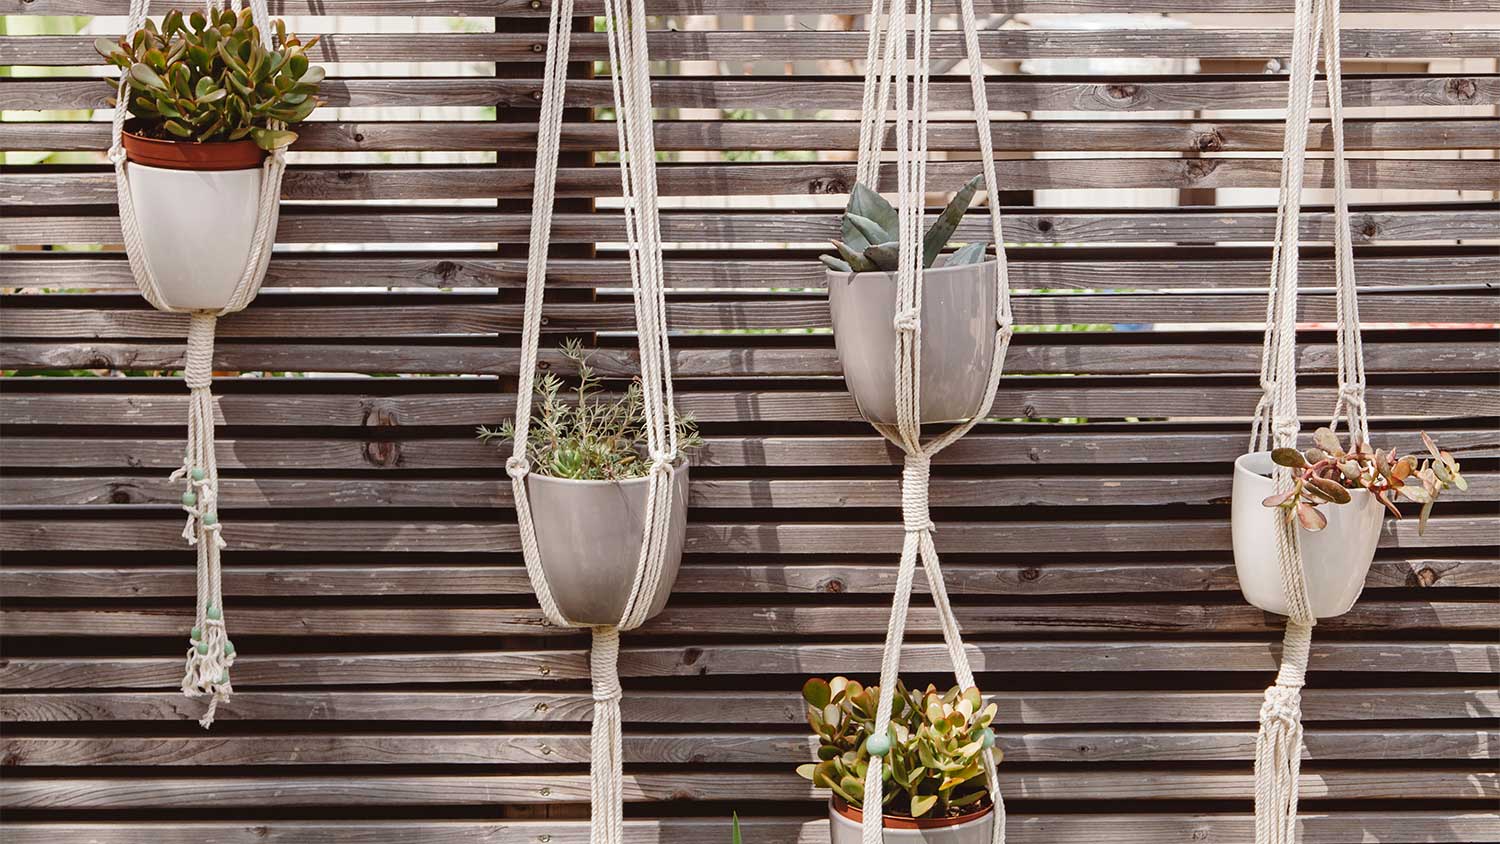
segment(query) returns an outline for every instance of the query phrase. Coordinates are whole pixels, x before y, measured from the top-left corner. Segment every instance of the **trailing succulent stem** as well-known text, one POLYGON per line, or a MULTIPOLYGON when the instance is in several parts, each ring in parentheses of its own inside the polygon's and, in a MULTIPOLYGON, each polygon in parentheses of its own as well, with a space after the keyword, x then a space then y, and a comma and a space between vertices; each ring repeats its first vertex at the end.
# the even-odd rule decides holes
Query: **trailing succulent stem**
MULTIPOLYGON (((286 32, 283 20, 274 20, 276 48, 266 50, 248 8, 237 13, 228 9, 184 15, 177 9, 167 12, 159 29, 150 19, 136 32, 116 40, 98 38, 94 49, 126 75, 131 96, 125 105, 136 120, 131 131, 162 140, 235 141, 249 137, 264 150, 273 151, 293 143, 297 133, 270 125, 274 121, 289 125, 303 121, 321 103, 315 96, 325 70, 311 65, 306 53, 320 39, 317 35, 304 42, 286 32)), ((118 77, 108 82, 117 88, 118 77)))
MULTIPOLYGON (((552 477, 581 480, 620 480, 646 476, 651 464, 645 459, 647 438, 641 389, 638 381, 631 384, 623 396, 612 400, 602 395, 602 380, 587 362, 591 354, 583 350, 581 342, 571 338, 561 348, 562 354, 576 366, 579 381, 570 399, 565 398, 563 381, 551 373, 537 373, 534 392, 540 401, 535 404, 527 439, 527 457, 537 473, 552 477)), ((703 444, 691 415, 677 415, 679 447, 687 450, 703 444)), ((507 420, 495 429, 480 427, 477 434, 481 440, 513 441, 515 434, 514 422, 507 420)))
MULTIPOLYGON (((820 255, 820 260, 831 269, 842 272, 896 272, 899 265, 899 213, 881 195, 861 184, 856 184, 841 220, 841 240, 832 241, 838 255, 820 255)), ((923 240, 923 267, 931 268, 956 231, 982 180, 982 176, 977 175, 958 191, 925 234, 923 240)), ((962 247, 948 257, 945 267, 982 263, 989 246, 988 242, 975 242, 962 247)))
POLYGON ((898 681, 887 735, 872 737, 881 689, 837 676, 830 681, 812 678, 803 686, 808 722, 819 741, 818 762, 798 767, 798 773, 856 808, 863 807, 864 784, 873 748, 882 757, 883 805, 885 813, 920 818, 946 818, 973 812, 989 804, 983 756, 996 742, 991 726, 998 708, 993 703, 985 705, 977 688, 953 688, 942 694, 932 685, 915 694, 898 681))
POLYGON ((1460 465, 1449 452, 1441 450, 1424 431, 1421 436, 1431 458, 1409 455, 1398 458, 1394 449, 1388 452, 1371 449, 1368 443, 1353 443, 1350 451, 1345 452, 1331 428, 1318 428, 1314 436, 1314 446, 1303 452, 1293 448, 1278 448, 1271 453, 1274 463, 1295 470, 1294 488, 1263 499, 1264 506, 1280 509, 1288 525, 1295 519, 1309 531, 1322 530, 1327 524, 1326 517, 1317 508, 1324 503, 1345 504, 1352 500, 1349 490, 1366 489, 1398 519, 1403 517, 1392 501, 1395 492, 1422 505, 1419 518, 1419 534, 1423 532, 1433 507, 1442 492, 1452 486, 1465 491, 1469 485, 1460 472, 1460 465))

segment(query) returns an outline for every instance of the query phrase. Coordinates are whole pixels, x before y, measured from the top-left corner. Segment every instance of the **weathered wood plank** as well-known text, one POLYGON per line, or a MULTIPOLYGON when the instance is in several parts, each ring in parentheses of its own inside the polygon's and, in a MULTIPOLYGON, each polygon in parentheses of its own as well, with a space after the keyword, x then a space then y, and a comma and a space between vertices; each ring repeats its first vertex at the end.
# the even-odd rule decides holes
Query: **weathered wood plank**
MULTIPOLYGON (((1278 75, 1165 77, 1117 75, 1106 79, 1043 79, 995 75, 985 79, 991 109, 1003 111, 1088 111, 1111 112, 1186 111, 1286 107, 1286 79, 1278 75)), ((421 77, 397 78, 333 78, 320 85, 319 97, 334 107, 477 107, 538 108, 540 96, 537 78, 421 77)), ((653 79, 653 103, 659 108, 713 108, 826 109, 829 103, 859 103, 862 84, 854 78, 767 76, 759 78, 670 77, 653 79)), ((1480 73, 1426 76, 1344 75, 1343 98, 1346 106, 1485 106, 1500 103, 1500 75, 1480 73)), ((0 79, 0 109, 104 109, 114 92, 96 79, 0 79)), ((609 81, 601 80, 569 80, 565 103, 574 107, 608 107, 613 102, 609 81)), ((929 92, 934 109, 969 108, 972 94, 967 80, 937 77, 929 92)), ((1315 105, 1327 105, 1322 85, 1313 92, 1315 105)))
MULTIPOLYGON (((217 342, 213 360, 220 371, 316 371, 437 374, 466 373, 513 375, 520 369, 520 350, 485 345, 416 345, 388 342, 368 342, 357 345, 256 343, 217 342)), ((1146 374, 1250 374, 1257 370, 1260 346, 1153 334, 1151 339, 1181 339, 1198 342, 1069 345, 1066 341, 1077 334, 1046 334, 1052 345, 1013 344, 1004 363, 1007 374, 1141 375, 1146 374)), ((184 367, 185 344, 176 343, 88 341, 51 341, 0 342, 0 369, 37 370, 71 369, 172 370, 184 367)), ((727 349, 675 347, 672 353, 674 377, 840 376, 841 370, 829 337, 822 346, 727 349)), ((1367 336, 1363 350, 1370 371, 1390 373, 1479 373, 1500 370, 1500 343, 1375 343, 1367 336)), ((1303 343, 1297 347, 1297 372, 1326 374, 1336 371, 1336 348, 1330 344, 1303 343)), ((630 350, 606 349, 595 352, 590 365, 605 376, 632 377, 638 373, 638 354, 630 350)), ((542 364, 551 372, 571 372, 572 364, 555 349, 541 353, 542 364)))
MULTIPOLYGON (((435 595, 531 595, 532 589, 523 568, 516 564, 493 566, 425 564, 286 565, 262 566, 229 563, 224 573, 224 593, 236 597, 426 596, 435 595)), ((949 560, 943 565, 948 592, 959 595, 1088 595, 1141 592, 1168 593, 1232 592, 1239 587, 1232 561, 1158 563, 1138 561, 1119 562, 1035 561, 1027 563, 949 560)), ((889 596, 896 580, 891 565, 778 563, 696 565, 690 562, 682 567, 674 589, 677 594, 792 595, 852 594, 889 596)), ((195 595, 196 583, 191 565, 106 568, 53 566, 0 568, 0 592, 12 598, 169 598, 195 595)), ((1493 559, 1409 554, 1403 560, 1376 559, 1367 577, 1367 588, 1500 588, 1500 563, 1493 559)), ((916 593, 927 591, 926 581, 918 578, 916 593)))
MULTIPOLYGON (((299 685, 318 686, 449 683, 457 676, 469 683, 588 679, 587 651, 551 649, 536 651, 514 650, 331 654, 239 655, 235 667, 236 686, 250 692, 263 685, 299 685)), ((1083 672, 1177 672, 1190 665, 1219 672, 1275 673, 1279 659, 1279 635, 1260 642, 1184 639, 1161 641, 968 641, 966 649, 976 673, 1083 672)), ((669 678, 782 674, 849 674, 878 672, 882 644, 844 641, 809 644, 707 644, 685 648, 623 646, 619 660, 622 678, 669 678)), ((1384 683, 1403 673, 1491 674, 1500 656, 1500 646, 1472 642, 1444 643, 1406 639, 1397 641, 1314 641, 1309 670, 1316 672, 1376 673, 1384 683)), ((11 658, 0 666, 0 679, 9 691, 52 689, 175 689, 180 686, 183 660, 179 657, 101 657, 11 658)), ((902 667, 908 673, 952 671, 945 645, 909 642, 902 647, 902 667)))
MULTIPOLYGON (((1273 158, 1070 158, 997 160, 998 181, 1013 190, 1274 187, 1279 184, 1281 161, 1273 158)), ((529 168, 472 167, 457 165, 399 166, 387 165, 293 166, 287 168, 282 187, 282 199, 332 201, 403 199, 522 198, 532 194, 535 171, 529 168)), ((658 186, 661 196, 846 195, 855 183, 855 165, 841 162, 778 163, 759 162, 738 164, 664 164, 658 167, 658 186)), ((1348 160, 1351 184, 1355 189, 1500 190, 1500 159, 1361 158, 1348 160)), ((61 166, 44 170, 20 167, 0 177, 0 196, 15 206, 111 204, 116 200, 114 172, 61 166)), ((619 195, 619 175, 611 165, 559 168, 556 187, 558 197, 610 197, 619 195)), ((934 161, 928 168, 930 191, 957 190, 975 174, 972 162, 934 161)), ((1304 188, 1332 188, 1333 171, 1326 158, 1306 161, 1304 188)), ((0 231, 0 243, 30 243, 16 238, 17 224, 8 222, 0 231)), ((896 174, 882 173, 880 190, 895 191, 896 174)))
MULTIPOLYGON (((587 734, 374 734, 362 732, 354 735, 270 734, 210 736, 48 737, 14 736, 0 740, 0 750, 13 767, 58 766, 102 768, 147 765, 160 768, 237 765, 385 765, 418 762, 435 765, 587 764, 590 758, 587 734)), ((1036 733, 1001 728, 995 732, 1007 764, 1050 763, 1137 764, 1155 762, 1248 761, 1255 757, 1256 731, 1248 726, 1232 732, 1151 730, 1036 733)), ((1324 764, 1361 760, 1449 762, 1486 759, 1488 747, 1500 734, 1480 729, 1427 729, 1308 729, 1302 758, 1324 764)), ((662 735, 636 730, 623 738, 625 764, 695 764, 707 759, 716 764, 776 764, 790 767, 816 756, 817 739, 798 733, 677 733, 662 735)), ((727 797, 736 784, 719 775, 718 794, 727 797)), ((203 801, 212 800, 189 782, 183 783, 203 801)), ((799 784, 804 798, 814 793, 810 783, 799 784)), ((756 797, 775 799, 774 792, 756 797)))
MULTIPOLYGON (((514 415, 514 397, 493 392, 433 392, 425 394, 351 394, 298 391, 298 385, 226 379, 215 387, 214 406, 218 425, 287 427, 306 426, 392 429, 419 426, 458 426, 471 431, 475 423, 494 423, 514 415)), ((1121 387, 1080 378, 1030 376, 1005 381, 992 409, 992 419, 1175 417, 1181 419, 1203 416, 1209 407, 1215 419, 1251 417, 1262 392, 1257 388, 1185 380, 1178 386, 1121 387)), ((0 425, 181 425, 186 417, 187 395, 36 392, 22 392, 26 379, 18 379, 7 402, 0 404, 0 425)), ((843 391, 786 390, 774 392, 677 392, 676 408, 703 423, 757 421, 861 421, 852 399, 843 391)), ((1492 387, 1372 385, 1367 401, 1372 415, 1423 419, 1492 417, 1500 414, 1500 392, 1492 387)), ((1299 389, 1299 406, 1333 408, 1336 392, 1333 388, 1303 387, 1299 389)), ((454 387, 493 390, 492 385, 458 382, 454 387)), ((435 390, 440 381, 434 378, 413 387, 435 390)), ((41 386, 53 387, 56 379, 50 379, 41 386)))
MULTIPOLYGON (((250 822, 175 821, 170 823, 116 822, 9 823, 4 827, 12 844, 47 844, 76 838, 99 844, 136 844, 144 837, 158 844, 199 844, 205 840, 229 844, 304 844, 310 840, 348 844, 498 844, 515 840, 546 840, 552 844, 589 844, 589 825, 580 821, 256 821, 250 822)), ((1217 844, 1247 841, 1253 834, 1253 818, 1248 814, 1169 813, 1039 815, 1013 808, 1009 813, 1008 839, 1016 844, 1048 844, 1057 840, 1109 841, 1113 844, 1159 844, 1166 841, 1190 841, 1217 844)), ((1492 844, 1500 839, 1500 820, 1494 813, 1457 811, 1325 813, 1304 808, 1298 815, 1298 835, 1303 844, 1344 844, 1362 840, 1444 842, 1448 844, 1492 844)), ((691 844, 730 840, 728 823, 719 819, 669 818, 657 820, 626 820, 624 828, 626 844, 691 844)), ((746 840, 769 844, 829 844, 826 820, 740 817, 746 840)), ((1303 795, 1347 793, 1337 776, 1306 774, 1301 785, 1303 795)), ((821 815, 821 807, 812 806, 808 815, 821 815)))
MULTIPOLYGON (((1228 501, 1232 478, 1227 472, 1202 475, 1042 475, 1027 477, 935 478, 930 488, 933 507, 1024 507, 1209 505, 1228 501)), ((513 506, 509 479, 393 479, 297 478, 224 478, 217 492, 220 506, 248 508, 316 508, 415 507, 468 508, 513 506)), ((894 478, 787 478, 753 479, 694 477, 690 483, 689 506, 695 508, 789 509, 899 506, 899 481, 894 478)), ((124 505, 180 506, 181 484, 162 477, 110 477, 8 476, 0 477, 0 501, 7 507, 118 507, 124 505)), ((1500 473, 1465 472, 1470 489, 1445 491, 1443 502, 1500 500, 1500 473)))
MULTIPOLYGON (((938 465, 1012 466, 1056 463, 1090 466, 1124 464, 1216 464, 1223 475, 1245 448, 1244 431, 1195 431, 1138 423, 1126 431, 1094 425, 1070 426, 1076 433, 1010 431, 996 434, 987 426, 937 455, 933 461, 938 465)), ((399 439, 359 440, 221 437, 217 443, 219 466, 225 469, 340 469, 475 470, 494 458, 494 449, 469 436, 441 438, 416 436, 399 439)), ((694 466, 721 468, 773 466, 900 466, 901 453, 882 438, 871 435, 827 436, 709 436, 693 456, 694 466)), ((180 440, 83 437, 19 437, 11 434, 0 451, 0 468, 89 468, 170 472, 182 464, 182 446, 180 440)), ((1445 428, 1438 434, 1444 446, 1463 460, 1500 457, 1500 438, 1489 428, 1445 428)), ((1409 452, 1422 448, 1417 430, 1411 426, 1387 425, 1380 428, 1381 446, 1409 452)), ((1303 444, 1311 443, 1311 431, 1302 432, 1303 444)))
MULTIPOLYGON (((354 298, 347 304, 299 305, 292 297, 267 295, 255 307, 221 318, 216 329, 219 338, 289 337, 377 337, 517 333, 521 328, 524 308, 519 304, 496 304, 487 296, 452 294, 450 304, 408 304, 388 299, 354 298)), ((1090 295, 1020 294, 1013 297, 1014 316, 1019 325, 1053 325, 1085 323, 1149 323, 1166 317, 1173 323, 1264 323, 1265 297, 1251 294, 1197 294, 1107 293, 1090 295)), ((88 308, 72 307, 66 294, 14 298, 0 314, 0 332, 11 338, 185 337, 189 316, 152 310, 142 300, 137 307, 118 307, 126 302, 101 301, 88 308)), ((832 328, 826 298, 819 294, 788 293, 725 301, 691 294, 667 300, 667 328, 676 331, 832 328)), ((1454 321, 1460 319, 1477 327, 1500 322, 1500 295, 1490 292, 1445 292, 1395 293, 1366 297, 1360 304, 1360 318, 1367 324, 1454 321)), ((633 303, 620 300, 546 304, 542 316, 549 331, 631 331, 636 321, 633 303)), ((1336 297, 1325 292, 1298 297, 1298 321, 1333 323, 1336 318, 1336 297)))
MULTIPOLYGON (((305 691, 240 691, 218 708, 218 720, 383 721, 586 723, 592 719, 592 695, 576 692, 305 691)), ((1007 725, 1255 722, 1264 697, 1260 691, 1189 692, 1124 690, 999 692, 985 696, 998 707, 997 721, 1007 725)), ((1301 703, 1307 722, 1385 720, 1398 713, 1403 720, 1500 717, 1500 690, 1481 687, 1402 689, 1307 689, 1301 703)), ((734 709, 737 724, 799 727, 806 721, 800 696, 794 692, 696 690, 692 693, 634 690, 621 701, 626 724, 721 724, 726 708, 734 709)), ((82 692, 0 695, 0 722, 175 721, 198 717, 201 704, 174 692, 82 692)))
MULTIPOLYGON (((1012 288, 1101 289, 1264 288, 1271 252, 1255 248, 1215 249, 1176 248, 1166 257, 1159 250, 1072 248, 1064 259, 1053 248, 1008 248, 1012 288)), ((265 288, 352 287, 438 288, 513 287, 524 285, 524 263, 472 252, 445 251, 442 255, 371 256, 369 252, 330 252, 323 254, 278 254, 269 265, 265 288)), ((423 214, 329 215, 299 216, 292 205, 283 209, 278 237, 281 242, 448 241, 467 239, 480 227, 501 243, 524 242, 526 227, 513 215, 423 214)), ((1500 258, 1486 249, 1447 248, 1410 254, 1376 254, 1374 249, 1360 249, 1354 262, 1360 291, 1399 286, 1416 288, 1493 287, 1500 274, 1500 258)), ((820 263, 747 254, 745 261, 731 263, 674 259, 670 250, 662 267, 668 287, 822 288, 826 280, 820 263)), ((836 237, 836 216, 807 213, 767 220, 767 215, 688 215, 663 214, 664 234, 680 241, 806 241, 836 237)), ((7 255, 7 280, 18 287, 134 290, 134 282, 122 254, 22 253, 7 255)), ((555 259, 549 262, 548 284, 557 287, 621 288, 629 286, 628 269, 617 259, 555 259)), ((624 238, 621 219, 603 215, 564 215, 554 229, 554 243, 573 243, 624 238)), ((114 218, 47 218, 67 238, 107 241, 118 235, 114 218)), ((1299 286, 1307 290, 1333 285, 1332 262, 1325 250, 1305 250, 1299 273, 1299 286)), ((1027 222, 1007 216, 1004 226, 1013 234, 1027 222)), ((979 238, 979 231, 964 223, 958 238, 979 238)), ((1364 226, 1379 236, 1380 226, 1366 217, 1364 226)), ((1355 231, 1355 238, 1366 243, 1363 231, 1355 231)))
MULTIPOLYGON (((1046 29, 1015 29, 980 31, 979 42, 983 55, 1020 58, 1123 57, 1265 58, 1285 54, 1292 39, 1289 29, 1196 29, 1115 29, 1102 39, 1097 33, 1046 29)), ((484 61, 539 62, 545 57, 546 36, 524 32, 441 34, 423 32, 382 34, 328 32, 308 55, 316 62, 484 61)), ((863 31, 655 31, 647 34, 651 58, 661 61, 793 61, 809 56, 836 59, 863 59, 867 38, 863 31)), ((1481 29, 1345 29, 1341 30, 1341 48, 1344 58, 1489 58, 1500 53, 1500 31, 1481 29)), ((0 64, 57 66, 99 63, 92 36, 33 35, 0 37, 0 64)), ((575 33, 570 54, 578 60, 608 60, 605 36, 596 33, 575 33)), ((956 32, 934 31, 931 48, 933 58, 963 58, 963 41, 956 32)))
MULTIPOLYGON (((1018 635, 1032 633, 1140 634, 1145 635, 1259 633, 1281 631, 1285 620, 1241 602, 1200 604, 1149 603, 1136 599, 1127 604, 1105 599, 1083 604, 1059 603, 955 607, 955 614, 967 635, 1018 635)), ((238 636, 403 636, 572 636, 575 632, 548 624, 537 608, 397 607, 235 607, 233 631, 238 636)), ((840 635, 852 630, 880 631, 890 612, 887 606, 803 606, 743 601, 734 606, 672 604, 641 627, 642 633, 666 636, 744 635, 785 637, 840 635)), ((0 616, 8 636, 184 637, 193 623, 190 607, 152 609, 6 609, 0 616)), ((1336 632, 1441 631, 1451 635, 1499 628, 1496 604, 1482 601, 1364 601, 1342 616, 1320 621, 1320 627, 1336 632)), ((907 631, 914 635, 940 635, 942 631, 935 611, 921 605, 910 610, 907 631)))
MULTIPOLYGON (((270 0, 268 7, 273 15, 306 15, 546 17, 546 4, 537 9, 527 0, 270 0)), ((1201 12, 1264 12, 1292 10, 1291 0, 1271 0, 1262 4, 1251 0, 1227 0, 1209 5, 1202 0, 975 0, 975 12, 1024 13, 1145 12, 1174 13, 1201 12)), ((796 0, 658 0, 651 13, 696 15, 715 14, 806 14, 807 3, 796 0)), ((1493 0, 1347 0, 1343 7, 1345 12, 1477 12, 1500 11, 1493 0)), ((0 14, 87 15, 119 14, 118 0, 0 0, 0 14)), ((817 10, 824 14, 866 12, 868 8, 853 0, 821 0, 817 10)), ((601 0, 581 0, 575 7, 579 14, 602 15, 604 6, 601 0)))
MULTIPOLYGON (((1000 120, 991 129, 993 149, 1007 151, 1171 151, 1189 153, 1213 152, 1280 151, 1284 141, 1282 124, 1271 120, 1196 120, 1112 121, 1000 120)), ((354 121, 325 120, 300 123, 293 151, 344 152, 381 151, 492 151, 498 149, 534 149, 537 124, 466 121, 354 121)), ((852 121, 814 120, 731 121, 665 120, 654 123, 655 146, 660 150, 856 150, 859 125, 852 121)), ((1347 150, 1483 149, 1492 146, 1497 129, 1496 119, 1404 118, 1345 121, 1347 150)), ((0 148, 12 150, 101 151, 109 146, 109 123, 56 121, 0 124, 0 148)), ((559 140, 563 150, 615 150, 619 141, 612 123, 564 124, 559 140)), ((929 147, 936 151, 972 151, 976 143, 973 123, 934 121, 929 128, 929 147)), ((1329 124, 1315 121, 1308 128, 1308 150, 1332 149, 1329 124)), ((887 127, 886 149, 895 148, 894 127, 887 127)))

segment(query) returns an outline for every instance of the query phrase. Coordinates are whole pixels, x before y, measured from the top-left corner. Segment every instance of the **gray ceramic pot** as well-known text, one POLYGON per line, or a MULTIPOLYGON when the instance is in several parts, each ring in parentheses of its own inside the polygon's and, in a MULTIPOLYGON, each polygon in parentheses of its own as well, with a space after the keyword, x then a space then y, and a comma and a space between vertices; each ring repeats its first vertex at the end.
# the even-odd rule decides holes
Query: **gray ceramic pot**
MULTIPOLYGON (((586 624, 614 624, 621 620, 639 561, 649 486, 648 477, 619 481, 587 481, 555 478, 532 473, 527 476, 528 493, 543 570, 552 594, 563 615, 572 622, 586 624)), ((664 607, 678 572, 685 540, 689 466, 684 459, 675 471, 668 553, 659 589, 651 602, 651 616, 664 607)))
MULTIPOLYGON (((928 424, 968 420, 978 412, 986 389, 995 340, 996 317, 995 261, 950 268, 938 266, 924 272, 921 350, 921 421, 928 424)), ((896 281, 894 274, 874 272, 852 273, 826 272, 836 346, 846 383, 865 419, 874 424, 897 424, 895 401, 896 281)))
MULTIPOLYGON (((883 837, 885 844, 991 844, 994 821, 993 807, 989 807, 975 815, 933 823, 909 819, 885 818, 883 837)), ((862 844, 862 816, 859 810, 830 800, 829 812, 831 844, 862 844)))

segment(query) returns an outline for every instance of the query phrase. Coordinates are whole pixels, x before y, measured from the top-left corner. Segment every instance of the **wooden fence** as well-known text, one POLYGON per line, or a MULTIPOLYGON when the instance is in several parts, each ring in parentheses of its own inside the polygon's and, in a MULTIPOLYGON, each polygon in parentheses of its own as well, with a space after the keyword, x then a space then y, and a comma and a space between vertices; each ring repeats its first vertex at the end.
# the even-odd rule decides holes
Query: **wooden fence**
MULTIPOLYGON (((113 177, 99 157, 8 166, 1 176, 1 366, 2 389, 3 837, 6 842, 522 842, 580 844, 588 839, 586 638, 544 627, 521 568, 501 457, 471 434, 511 412, 546 0, 272 0, 284 15, 470 16, 449 32, 359 32, 339 18, 306 18, 300 31, 323 30, 329 107, 301 138, 294 158, 267 293, 221 326, 217 361, 229 623, 240 652, 234 699, 208 734, 176 689, 194 585, 172 484, 187 401, 180 376, 185 319, 151 311, 134 291, 118 243, 113 177), (447 164, 366 154, 393 151, 462 153, 447 164), (369 109, 422 108, 417 119, 369 119, 369 109), (477 77, 425 62, 484 63, 477 77)), ((991 423, 943 454, 932 481, 938 542, 982 684, 1000 704, 1002 775, 1016 844, 1249 841, 1254 718, 1278 656, 1281 621, 1241 602, 1228 550, 1229 462, 1243 449, 1253 406, 1273 210, 1241 189, 1276 186, 1285 78, 1262 67, 1290 49, 1286 15, 1288 0, 979 0, 980 12, 1021 16, 983 39, 989 70, 1019 322, 1054 329, 1018 334, 991 423), (1047 12, 1160 12, 1193 27, 1085 31, 1016 25, 1047 12)), ((625 641, 627 817, 632 842, 725 842, 731 810, 744 817, 750 844, 827 842, 821 797, 792 772, 810 753, 796 694, 806 676, 876 671, 899 539, 897 454, 861 423, 838 377, 816 251, 836 230, 837 199, 850 187, 863 34, 847 30, 867 4, 853 0, 653 0, 659 19, 658 144, 675 158, 660 169, 679 405, 701 420, 708 443, 694 458, 688 556, 668 610, 625 641)), ((1408 449, 1425 428, 1461 455, 1473 486, 1444 504, 1423 537, 1412 520, 1389 524, 1361 604, 1316 630, 1303 783, 1304 842, 1499 842, 1496 716, 1500 367, 1497 337, 1500 4, 1492 0, 1345 0, 1358 275, 1377 436, 1408 449)), ((591 154, 614 149, 614 130, 588 109, 609 105, 608 80, 584 78, 605 45, 580 19, 546 328, 599 345, 598 367, 623 380, 636 364, 613 170, 591 154)), ((39 122, 0 122, 0 150, 100 151, 108 125, 60 110, 104 108, 107 86, 68 70, 0 79, 0 110, 48 110, 39 122)), ((1313 414, 1333 406, 1329 213, 1307 213, 1301 407, 1313 414)), ((0 35, 0 65, 92 65, 92 35, 0 35)), ((971 127, 956 113, 934 123, 934 190, 949 189, 973 173, 971 127)), ((933 612, 917 598, 905 663, 910 678, 941 682, 945 662, 933 612)), ((0 0, 0 13, 123 15, 124 0, 0 0)), ((963 109, 968 82, 949 75, 933 85, 940 108, 963 109)), ((1314 121, 1313 148, 1328 149, 1326 123, 1314 121)), ((937 54, 956 55, 952 34, 938 35, 937 54)), ((1332 182, 1318 162, 1308 186, 1332 182)))

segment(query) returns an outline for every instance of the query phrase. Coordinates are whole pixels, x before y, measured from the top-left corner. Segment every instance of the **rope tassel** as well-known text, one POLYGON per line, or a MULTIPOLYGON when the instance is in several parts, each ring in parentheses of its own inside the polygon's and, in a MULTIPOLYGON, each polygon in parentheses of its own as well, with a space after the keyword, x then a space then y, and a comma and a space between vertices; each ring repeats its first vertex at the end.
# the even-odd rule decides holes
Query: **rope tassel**
POLYGON ((1309 654, 1313 625, 1289 620, 1285 632, 1281 668, 1275 683, 1267 689, 1261 710, 1255 762, 1255 831, 1257 844, 1295 844, 1301 755, 1303 744, 1300 703, 1309 654))

